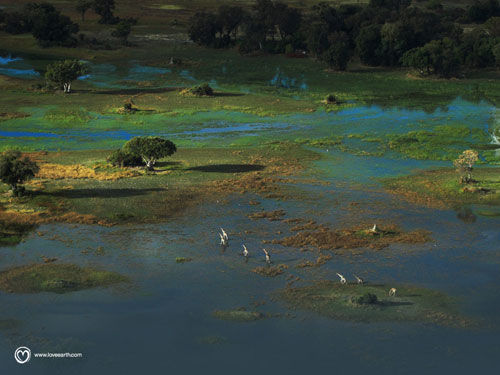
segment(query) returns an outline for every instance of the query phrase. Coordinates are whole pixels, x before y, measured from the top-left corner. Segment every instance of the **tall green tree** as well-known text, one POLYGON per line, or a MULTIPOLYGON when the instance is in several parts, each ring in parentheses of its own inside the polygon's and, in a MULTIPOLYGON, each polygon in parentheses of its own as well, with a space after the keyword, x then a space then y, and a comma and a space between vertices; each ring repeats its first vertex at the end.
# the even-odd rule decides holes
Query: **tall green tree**
POLYGON ((114 16, 113 12, 115 8, 115 0, 94 0, 93 6, 94 12, 101 17, 98 23, 107 24, 115 24, 119 21, 117 17, 114 16))
POLYGON ((71 93, 71 83, 75 80, 84 75, 88 73, 88 69, 86 65, 77 60, 65 60, 63 61, 55 62, 47 66, 45 77, 48 82, 56 85, 64 90, 64 93, 71 93))
POLYGON ((21 151, 9 150, 0 155, 0 180, 4 183, 9 185, 14 195, 18 196, 24 194, 24 188, 19 185, 24 183, 34 177, 39 170, 38 164, 27 157, 22 157, 21 151))
POLYGON ((123 147, 123 151, 130 154, 140 156, 146 165, 147 170, 153 170, 156 161, 160 159, 171 155, 177 151, 175 144, 169 140, 160 137, 150 136, 144 137, 135 137, 128 141, 123 147))

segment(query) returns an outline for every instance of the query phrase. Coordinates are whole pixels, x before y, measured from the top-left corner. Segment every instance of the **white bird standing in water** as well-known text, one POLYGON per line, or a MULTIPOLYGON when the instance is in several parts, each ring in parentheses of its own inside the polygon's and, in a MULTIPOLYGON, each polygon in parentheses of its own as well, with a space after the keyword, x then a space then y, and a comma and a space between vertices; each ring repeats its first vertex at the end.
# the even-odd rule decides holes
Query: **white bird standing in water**
POLYGON ((356 275, 353 276, 356 278, 358 284, 363 284, 363 282, 364 282, 362 278, 361 278, 356 275))
POLYGON ((269 264, 271 263, 271 258, 269 252, 265 249, 263 247, 262 251, 263 250, 265 254, 266 263, 269 264))
POLYGON ((249 253, 245 245, 243 243, 242 247, 243 245, 243 255, 244 257, 248 257, 249 255, 249 253))
POLYGON ((347 282, 347 281, 344 276, 338 273, 336 273, 337 275, 340 279, 340 283, 342 284, 346 284, 347 282))
POLYGON ((393 297, 394 295, 395 297, 396 293, 397 289, 395 288, 391 288, 389 291, 389 296, 393 297))

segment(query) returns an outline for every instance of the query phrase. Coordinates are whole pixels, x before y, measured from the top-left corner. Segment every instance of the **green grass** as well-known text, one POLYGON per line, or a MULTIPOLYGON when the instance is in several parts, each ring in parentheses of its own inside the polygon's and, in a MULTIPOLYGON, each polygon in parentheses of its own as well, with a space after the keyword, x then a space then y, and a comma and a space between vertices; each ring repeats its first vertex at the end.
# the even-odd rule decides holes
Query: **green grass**
POLYGON ((343 285, 337 282, 323 281, 310 286, 293 288, 287 288, 278 294, 290 307, 311 311, 330 318, 344 320, 369 323, 374 322, 387 322, 410 321, 433 323, 444 325, 464 327, 472 324, 469 320, 459 315, 454 302, 450 297, 440 292, 419 287, 401 285, 349 284, 343 285), (375 295, 377 301, 372 303, 359 303, 361 297, 368 293, 375 295), (398 290, 393 298, 388 295, 389 289, 394 287, 398 290))
POLYGON ((473 172, 473 178, 477 182, 466 185, 459 183, 459 177, 455 170, 451 168, 444 168, 437 170, 423 171, 417 172, 411 175, 395 177, 383 180, 383 182, 388 190, 396 194, 409 199, 413 202, 431 206, 444 207, 449 207, 460 206, 466 204, 477 204, 500 205, 500 168, 496 167, 484 167, 482 168, 475 168, 473 172))
POLYGON ((98 270, 91 268, 83 268, 76 265, 68 264, 37 264, 15 267, 0 272, 0 290, 12 293, 37 293, 44 292, 63 293, 98 287, 104 287, 128 281, 128 278, 113 272, 98 270))

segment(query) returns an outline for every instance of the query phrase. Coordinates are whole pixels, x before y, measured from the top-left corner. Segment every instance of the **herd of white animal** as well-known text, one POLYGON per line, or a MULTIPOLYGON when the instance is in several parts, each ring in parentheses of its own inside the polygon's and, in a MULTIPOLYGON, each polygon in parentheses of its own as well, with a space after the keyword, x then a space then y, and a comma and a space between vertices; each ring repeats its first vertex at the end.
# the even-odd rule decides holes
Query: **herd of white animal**
MULTIPOLYGON (((220 244, 225 250, 229 245, 229 237, 226 231, 221 227, 219 234, 220 240, 220 244)), ((265 256, 265 260, 267 264, 271 264, 271 257, 270 253, 266 249, 262 248, 265 256)), ((341 273, 336 273, 340 280, 340 284, 347 284, 347 279, 341 273)), ((243 250, 242 255, 246 258, 248 258, 250 254, 246 246, 242 244, 243 250)), ((388 293, 391 297, 396 295, 397 289, 395 288, 391 288, 388 293)), ((354 274, 357 284, 363 284, 364 280, 360 277, 354 274)), ((372 230, 377 231, 376 224, 372 230)))

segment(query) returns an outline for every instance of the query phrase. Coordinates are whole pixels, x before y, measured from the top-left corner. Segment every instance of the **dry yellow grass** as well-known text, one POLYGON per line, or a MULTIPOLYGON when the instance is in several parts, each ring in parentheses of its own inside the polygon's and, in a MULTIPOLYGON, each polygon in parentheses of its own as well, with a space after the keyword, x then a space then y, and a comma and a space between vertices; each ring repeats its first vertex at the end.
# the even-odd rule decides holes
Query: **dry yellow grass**
POLYGON ((104 181, 114 181, 122 178, 135 177, 140 175, 139 171, 131 170, 122 170, 114 172, 98 172, 94 169, 80 164, 66 165, 47 163, 42 163, 40 166, 40 170, 36 177, 42 179, 94 179, 104 181))

